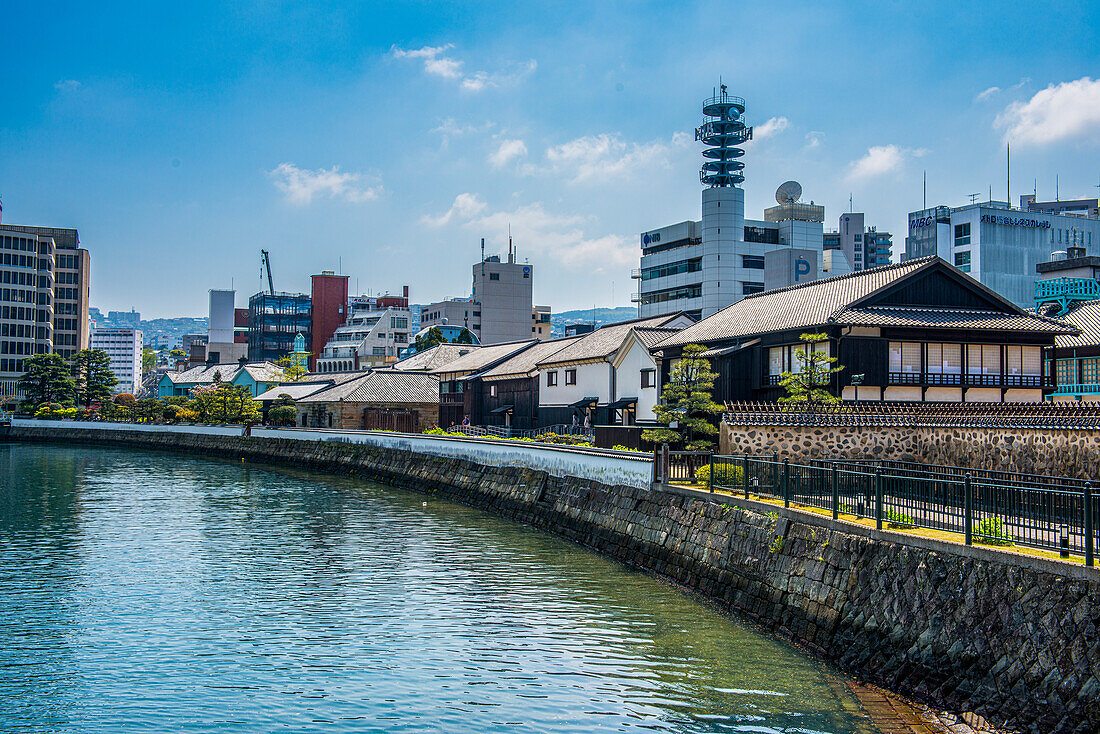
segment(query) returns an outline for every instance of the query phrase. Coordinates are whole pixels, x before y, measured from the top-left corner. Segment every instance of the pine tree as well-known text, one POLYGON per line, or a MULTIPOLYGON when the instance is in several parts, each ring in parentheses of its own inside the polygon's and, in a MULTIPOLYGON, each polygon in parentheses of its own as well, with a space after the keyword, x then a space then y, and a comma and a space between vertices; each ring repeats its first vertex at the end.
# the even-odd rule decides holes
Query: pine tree
POLYGON ((802 345, 795 349, 800 366, 800 372, 783 371, 779 385, 787 392, 786 396, 778 399, 779 402, 801 410, 813 411, 823 406, 838 404, 841 400, 827 389, 832 375, 845 369, 841 366, 833 367, 837 359, 815 349, 815 344, 827 341, 827 333, 804 333, 800 335, 802 345))
POLYGON ((95 402, 102 402, 112 397, 113 390, 118 381, 110 368, 110 358, 104 350, 84 349, 73 354, 69 364, 73 381, 77 403, 86 407, 95 402))
POLYGON ((666 443, 683 446, 687 450, 708 451, 715 446, 711 437, 717 434, 717 428, 712 421, 712 416, 719 414, 723 407, 714 401, 712 395, 717 374, 711 370, 710 362, 702 355, 707 349, 699 344, 690 344, 684 347, 680 360, 671 370, 668 383, 662 391, 662 402, 653 408, 657 418, 666 428, 644 430, 641 438, 652 443, 666 443), (675 421, 676 427, 671 427, 675 421))
POLYGON ((25 360, 25 371, 18 383, 24 392, 24 399, 28 404, 53 403, 65 406, 73 404, 75 385, 70 373, 69 367, 61 356, 56 354, 40 354, 29 357, 25 360))

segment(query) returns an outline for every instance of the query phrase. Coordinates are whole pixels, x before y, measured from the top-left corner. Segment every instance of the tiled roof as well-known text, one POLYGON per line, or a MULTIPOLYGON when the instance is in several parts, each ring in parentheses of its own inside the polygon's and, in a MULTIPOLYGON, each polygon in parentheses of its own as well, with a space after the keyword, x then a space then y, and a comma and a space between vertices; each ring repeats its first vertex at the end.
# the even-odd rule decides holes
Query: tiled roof
MULTIPOLYGON (((540 365, 560 364, 595 359, 604 359, 614 353, 622 344, 630 330, 637 330, 640 335, 644 333, 647 339, 652 337, 651 330, 658 329, 680 315, 662 316, 608 324, 580 337, 577 341, 538 363, 540 365)), ((667 329, 666 338, 679 330, 667 329)))
POLYGON ((1066 324, 1054 319, 1028 314, 1010 314, 996 311, 967 309, 896 307, 869 307, 865 308, 845 308, 832 318, 831 323, 855 326, 885 326, 951 328, 976 328, 1010 330, 1042 331, 1065 334, 1073 329, 1066 324))
POLYGON ((256 400, 262 401, 273 400, 284 394, 289 395, 292 399, 297 400, 333 386, 334 382, 330 381, 322 382, 301 382, 278 385, 257 396, 256 400))
POLYGON ((513 342, 483 346, 469 353, 432 370, 432 374, 477 372, 492 365, 497 361, 507 357, 534 344, 533 339, 517 342, 513 342))
POLYGON ((477 345, 459 344, 440 344, 427 350, 415 354, 392 365, 393 370, 404 371, 433 371, 463 356, 481 348, 477 345))
POLYGON ((212 384, 215 373, 220 373, 221 382, 231 382, 241 367, 236 363, 231 364, 207 365, 201 365, 175 374, 169 373, 170 378, 174 384, 212 384))
POLYGON ((835 325, 902 326, 924 326, 934 328, 978 328, 1057 332, 1066 327, 1055 320, 1031 316, 976 281, 972 281, 973 287, 986 293, 991 300, 1005 302, 1007 311, 997 312, 991 310, 908 307, 855 307, 851 305, 917 272, 940 264, 951 267, 938 257, 931 256, 750 295, 705 319, 661 341, 658 348, 695 343, 710 343, 771 332, 835 325))
POLYGON ((1062 314, 1059 318, 1079 329, 1080 333, 1076 335, 1060 335, 1055 338, 1055 344, 1056 348, 1071 347, 1100 346, 1100 301, 1091 301, 1073 305, 1066 313, 1062 314))
POLYGON ((556 353, 582 337, 576 336, 540 342, 508 359, 479 375, 487 378, 498 377, 528 375, 536 370, 537 364, 541 361, 549 358, 556 353))
POLYGON ((246 364, 243 369, 247 372, 252 379, 257 382, 277 382, 285 379, 285 373, 284 369, 276 364, 269 362, 261 362, 263 363, 246 364))
POLYGON ((403 372, 385 369, 362 373, 360 377, 312 394, 303 398, 299 401, 304 403, 344 401, 353 402, 402 404, 417 403, 437 403, 439 399, 438 379, 432 375, 421 372, 403 372))

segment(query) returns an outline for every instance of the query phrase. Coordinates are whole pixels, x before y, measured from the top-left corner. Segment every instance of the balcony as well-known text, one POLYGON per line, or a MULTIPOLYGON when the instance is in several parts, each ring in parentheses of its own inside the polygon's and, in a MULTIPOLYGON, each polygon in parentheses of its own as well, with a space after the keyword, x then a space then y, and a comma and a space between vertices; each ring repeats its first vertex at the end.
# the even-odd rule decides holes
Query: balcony
POLYGON ((889 372, 887 380, 888 385, 935 386, 1018 388, 1038 388, 1053 387, 1053 380, 1050 376, 1014 374, 1006 375, 999 374, 896 372, 889 372))

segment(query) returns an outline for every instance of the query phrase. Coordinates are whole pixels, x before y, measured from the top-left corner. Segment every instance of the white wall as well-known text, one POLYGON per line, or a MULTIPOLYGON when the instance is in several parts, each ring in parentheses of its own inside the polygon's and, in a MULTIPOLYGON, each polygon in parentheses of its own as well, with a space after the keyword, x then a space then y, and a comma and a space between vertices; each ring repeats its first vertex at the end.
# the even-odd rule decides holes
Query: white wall
MULTIPOLYGON (((636 420, 650 421, 656 419, 653 409, 658 397, 657 386, 645 388, 641 388, 641 369, 655 369, 656 365, 647 348, 637 340, 632 339, 616 370, 616 393, 611 400, 615 400, 625 397, 637 397, 636 420)), ((658 378, 654 374, 654 382, 659 382, 658 378)))
POLYGON ((599 403, 605 404, 609 402, 610 392, 610 364, 606 362, 572 365, 550 369, 540 370, 539 397, 539 406, 562 406, 571 404, 585 397, 596 396, 599 403), (566 385, 565 373, 567 369, 577 369, 577 385, 566 385), (548 387, 546 383, 546 372, 557 370, 557 386, 548 387))

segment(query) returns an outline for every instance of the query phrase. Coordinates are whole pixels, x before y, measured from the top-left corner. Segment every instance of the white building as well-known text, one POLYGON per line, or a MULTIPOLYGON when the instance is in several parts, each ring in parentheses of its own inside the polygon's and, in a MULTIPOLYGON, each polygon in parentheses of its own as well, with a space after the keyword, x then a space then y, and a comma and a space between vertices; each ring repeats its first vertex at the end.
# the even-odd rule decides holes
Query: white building
POLYGON ((696 130, 696 138, 706 145, 700 179, 706 187, 702 193, 702 219, 658 228, 641 233, 642 256, 639 268, 631 274, 641 282, 632 300, 639 304, 640 318, 684 312, 696 319, 704 318, 753 293, 818 278, 821 261, 824 207, 798 202, 802 188, 792 181, 782 185, 776 195, 779 206, 766 209, 764 221, 744 219, 743 150, 737 146, 752 139, 752 130, 743 120, 745 100, 727 94, 724 85, 720 95, 703 102, 704 124, 696 130))
POLYGON ((232 363, 247 356, 247 342, 235 342, 235 290, 226 290, 210 289, 209 294, 208 328, 207 343, 207 358, 220 363, 232 363))
POLYGON ((1094 240, 1100 245, 1100 219, 1096 217, 1097 200, 1081 200, 1069 202, 1036 202, 1032 195, 1021 197, 1020 208, 1010 208, 1007 203, 991 201, 954 208, 939 206, 909 213, 904 260, 910 260, 932 255, 938 255, 1019 306, 1026 308, 1033 306, 1039 264, 1049 262, 1053 253, 1064 253, 1070 247, 1092 247, 1094 240))
POLYGON ((116 329, 97 329, 92 332, 89 348, 104 351, 110 359, 110 367, 117 380, 115 388, 116 394, 123 393, 135 394, 141 382, 141 367, 143 347, 143 334, 140 330, 129 328, 120 328, 116 329))
POLYGON ((362 370, 395 362, 410 343, 411 312, 407 306, 387 305, 396 299, 392 297, 361 297, 352 299, 349 305, 346 323, 336 329, 318 357, 316 371, 321 372, 340 372, 362 370))

